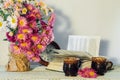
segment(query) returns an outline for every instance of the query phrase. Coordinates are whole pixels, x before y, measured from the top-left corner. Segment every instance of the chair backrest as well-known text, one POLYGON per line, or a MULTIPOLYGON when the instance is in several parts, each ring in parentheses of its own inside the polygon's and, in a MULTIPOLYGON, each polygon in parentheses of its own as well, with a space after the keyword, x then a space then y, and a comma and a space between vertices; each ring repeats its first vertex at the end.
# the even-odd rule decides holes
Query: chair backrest
POLYGON ((99 51, 100 41, 100 37, 98 36, 87 36, 73 35, 69 35, 68 42, 67 50, 78 51, 84 51, 89 53, 93 56, 99 56, 99 51))

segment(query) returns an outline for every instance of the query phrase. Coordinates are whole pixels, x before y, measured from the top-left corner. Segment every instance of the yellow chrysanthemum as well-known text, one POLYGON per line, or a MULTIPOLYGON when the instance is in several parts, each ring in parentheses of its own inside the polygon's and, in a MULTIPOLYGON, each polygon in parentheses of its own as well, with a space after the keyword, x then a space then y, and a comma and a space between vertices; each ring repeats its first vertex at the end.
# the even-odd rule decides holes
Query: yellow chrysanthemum
POLYGON ((25 8, 22 9, 22 14, 26 14, 27 13, 27 9, 25 8))

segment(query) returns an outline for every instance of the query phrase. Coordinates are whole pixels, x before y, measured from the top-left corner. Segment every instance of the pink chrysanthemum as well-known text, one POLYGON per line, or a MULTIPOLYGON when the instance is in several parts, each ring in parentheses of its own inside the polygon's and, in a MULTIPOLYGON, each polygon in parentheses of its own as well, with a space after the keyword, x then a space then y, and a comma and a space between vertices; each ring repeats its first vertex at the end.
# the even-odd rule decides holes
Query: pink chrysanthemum
POLYGON ((12 32, 8 32, 6 33, 7 39, 7 40, 11 42, 15 42, 15 37, 12 32))
POLYGON ((45 46, 41 44, 38 44, 33 46, 32 45, 31 49, 34 53, 34 54, 38 55, 46 49, 46 46, 45 46))
POLYGON ((48 36, 47 34, 47 38, 49 39, 49 43, 53 41, 54 39, 54 35, 52 31, 51 34, 50 32, 48 36))
POLYGON ((19 17, 18 20, 18 26, 21 27, 26 27, 27 25, 27 21, 25 17, 19 17))
POLYGON ((30 37, 31 41, 35 44, 38 44, 40 40, 39 38, 40 38, 38 34, 31 34, 30 37))
MULTIPOLYGON (((10 42, 12 42, 10 49, 11 53, 19 54, 24 53, 30 61, 34 61, 36 62, 40 61, 40 53, 42 53, 46 48, 49 43, 53 41, 54 37, 53 32, 53 26, 55 18, 55 15, 49 7, 47 7, 47 5, 40 1, 40 4, 39 2, 30 0, 30 1, 19 0, 17 1, 9 0, 5 2, 2 7, 3 8, 2 10, 4 14, 4 9, 8 9, 6 10, 7 11, 6 13, 12 12, 12 15, 16 15, 17 23, 14 29, 11 29, 11 27, 12 25, 7 24, 8 29, 9 27, 9 32, 6 33, 7 39, 10 42), (11 9, 8 8, 13 8, 11 9)), ((10 14, 8 17, 11 16, 10 14)), ((7 16, 6 18, 8 19, 7 16)), ((2 2, 4 3, 4 1, 2 2)), ((3 17, 4 19, 4 16, 3 17)), ((6 23, 6 20, 5 21, 6 23)), ((14 23, 14 20, 13 21, 14 23)))
POLYGON ((46 32, 47 35, 52 35, 53 33, 53 29, 49 28, 51 29, 47 29, 46 32))
POLYGON ((36 19, 36 14, 32 13, 28 13, 30 14, 26 16, 28 21, 35 21, 36 19))
POLYGON ((32 60, 35 62, 39 62, 40 61, 40 57, 39 56, 36 56, 32 57, 32 60))
POLYGON ((22 6, 22 4, 18 3, 17 2, 14 6, 14 7, 16 11, 20 11, 22 6))
POLYGON ((51 16, 48 21, 48 25, 53 26, 54 26, 55 18, 55 14, 53 13, 52 12, 51 16))
POLYGON ((27 35, 22 33, 20 33, 16 35, 16 40, 19 41, 26 41, 27 39, 27 35))
POLYGON ((95 72, 96 71, 91 68, 85 68, 83 69, 78 71, 78 74, 83 77, 86 78, 96 78, 97 77, 97 73, 95 72))
POLYGON ((27 50, 25 49, 30 49, 31 45, 31 42, 28 40, 24 42, 21 42, 19 45, 22 49, 27 50))
POLYGON ((48 45, 50 41, 50 39, 45 35, 43 36, 41 36, 40 44, 44 45, 48 45))
POLYGON ((36 21, 30 21, 29 24, 30 27, 34 29, 35 27, 36 29, 37 25, 36 21))
POLYGON ((29 60, 33 57, 34 57, 34 52, 32 51, 28 51, 30 50, 26 51, 26 54, 29 60))
POLYGON ((41 17, 41 13, 40 15, 39 9, 35 8, 36 9, 32 10, 32 13, 36 15, 36 18, 40 19, 41 17))
POLYGON ((30 34, 34 31, 32 29, 28 27, 23 27, 25 28, 20 28, 18 31, 19 33, 30 34))
POLYGON ((30 11, 32 11, 34 8, 35 7, 31 4, 25 4, 26 8, 30 11))
POLYGON ((17 45, 12 43, 11 45, 10 43, 10 52, 14 53, 15 54, 20 54, 21 52, 21 48, 17 45))
POLYGON ((39 44, 36 46, 39 51, 42 52, 45 50, 46 46, 42 45, 43 44, 39 44))

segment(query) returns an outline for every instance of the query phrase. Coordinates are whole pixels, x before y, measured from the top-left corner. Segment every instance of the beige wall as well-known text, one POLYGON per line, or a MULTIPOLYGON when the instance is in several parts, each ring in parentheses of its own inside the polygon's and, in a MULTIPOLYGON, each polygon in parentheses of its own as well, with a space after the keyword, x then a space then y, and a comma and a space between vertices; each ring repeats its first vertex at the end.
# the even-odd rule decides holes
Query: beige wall
POLYGON ((5 40, 5 31, 0 31, 0 65, 5 65, 8 61, 8 42, 7 41, 3 41, 4 38, 5 40))
POLYGON ((90 35, 101 36, 102 40, 101 38, 100 53, 100 55, 108 57, 111 60, 116 64, 120 64, 120 56, 119 58, 120 52, 120 35, 119 37, 120 31, 120 0, 45 0, 48 4, 53 6, 55 9, 57 19, 55 27, 55 41, 58 42, 61 47, 61 48, 66 49, 67 45, 67 41, 68 37, 69 34, 84 35, 90 35))
MULTIPOLYGON (((56 22, 54 28, 55 37, 55 41, 60 45, 62 49, 66 49, 67 47, 67 45, 68 35, 72 34, 81 35, 89 35, 101 36, 102 40, 101 41, 100 51, 100 55, 106 56, 112 60, 113 60, 115 64, 120 64, 120 56, 119 58, 120 50, 120 35, 119 37, 120 31, 120 0, 44 0, 44 1, 55 9, 56 17, 56 22)), ((5 64, 7 61, 7 52, 8 54, 7 47, 7 43, 1 41, 3 36, 3 32, 1 35, 0 33, 0 55, 1 53, 0 60, 0 64, 5 64)))

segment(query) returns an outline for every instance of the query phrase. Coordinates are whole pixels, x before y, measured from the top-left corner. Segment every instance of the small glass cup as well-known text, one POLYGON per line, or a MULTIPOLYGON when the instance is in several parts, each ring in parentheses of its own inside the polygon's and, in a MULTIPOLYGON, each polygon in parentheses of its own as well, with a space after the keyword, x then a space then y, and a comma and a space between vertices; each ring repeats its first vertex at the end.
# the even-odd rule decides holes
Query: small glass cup
POLYGON ((113 65, 114 64, 110 61, 106 61, 108 60, 104 57, 92 57, 92 63, 91 67, 98 73, 96 74, 103 75, 104 75, 105 72, 107 72, 107 70, 111 69, 113 65))
POLYGON ((63 70, 65 74, 65 76, 77 76, 77 73, 81 64, 81 62, 79 58, 73 57, 66 57, 64 60, 63 70))

